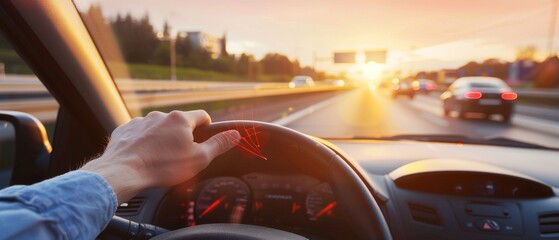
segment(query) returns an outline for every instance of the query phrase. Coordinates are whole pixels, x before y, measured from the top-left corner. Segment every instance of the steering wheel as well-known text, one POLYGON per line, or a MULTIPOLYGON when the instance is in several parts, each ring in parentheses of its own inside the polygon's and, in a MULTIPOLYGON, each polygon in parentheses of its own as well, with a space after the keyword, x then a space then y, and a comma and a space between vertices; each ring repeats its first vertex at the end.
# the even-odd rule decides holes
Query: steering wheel
MULTIPOLYGON (((392 239, 388 226, 371 192, 352 167, 352 163, 342 158, 331 149, 313 138, 291 129, 269 123, 243 120, 244 121, 232 121, 218 122, 195 129, 194 134, 195 142, 202 142, 214 135, 227 130, 236 129, 249 141, 254 141, 254 134, 258 134, 258 142, 262 155, 271 157, 264 161, 288 161, 293 166, 320 174, 331 186, 337 201, 337 205, 344 213, 345 221, 349 222, 353 230, 360 239, 392 239)), ((287 239, 295 240, 307 239, 302 236, 280 230, 259 226, 240 224, 204 224, 176 230, 159 235, 152 239, 179 239, 183 240, 194 239, 233 239, 254 240, 287 239)), ((252 157, 256 158, 239 147, 226 153, 218 158, 252 157)))

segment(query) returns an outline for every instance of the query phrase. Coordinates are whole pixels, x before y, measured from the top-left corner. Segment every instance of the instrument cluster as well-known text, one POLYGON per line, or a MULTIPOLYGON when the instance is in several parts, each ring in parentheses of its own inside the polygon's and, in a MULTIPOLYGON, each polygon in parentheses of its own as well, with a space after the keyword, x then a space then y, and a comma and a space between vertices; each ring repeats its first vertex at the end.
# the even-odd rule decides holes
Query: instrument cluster
POLYGON ((340 230, 337 203, 330 185, 309 176, 298 174, 288 174, 284 175, 261 173, 249 173, 241 176, 223 176, 211 178, 195 183, 182 185, 174 191, 173 200, 167 201, 167 205, 172 204, 171 209, 160 213, 166 215, 166 220, 159 223, 168 228, 174 229, 208 223, 235 223, 259 225, 295 232, 303 231, 310 232, 314 229, 324 232, 324 226, 336 226, 340 230), (175 221, 169 221, 174 216, 175 221))

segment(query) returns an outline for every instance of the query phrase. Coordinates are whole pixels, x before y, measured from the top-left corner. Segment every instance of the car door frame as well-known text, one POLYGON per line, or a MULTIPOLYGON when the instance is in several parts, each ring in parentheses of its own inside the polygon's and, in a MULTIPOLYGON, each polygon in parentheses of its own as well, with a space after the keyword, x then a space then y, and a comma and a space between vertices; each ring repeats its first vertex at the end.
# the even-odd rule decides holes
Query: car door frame
POLYGON ((131 117, 109 71, 87 29, 74 3, 70 1, 0 1, 0 28, 16 51, 35 73, 59 104, 59 109, 53 139, 53 150, 49 164, 48 176, 55 176, 76 168, 80 166, 86 161, 96 156, 104 149, 107 139, 114 128, 129 121, 131 117))

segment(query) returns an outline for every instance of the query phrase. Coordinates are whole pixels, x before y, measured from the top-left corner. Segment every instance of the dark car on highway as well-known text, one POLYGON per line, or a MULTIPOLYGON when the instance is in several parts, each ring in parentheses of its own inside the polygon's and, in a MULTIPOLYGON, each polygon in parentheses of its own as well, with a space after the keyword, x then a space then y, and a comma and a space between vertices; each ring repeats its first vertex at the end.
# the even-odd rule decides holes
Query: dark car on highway
POLYGON ((401 95, 407 96, 411 99, 413 99, 415 95, 415 91, 412 86, 410 82, 404 81, 399 81, 401 82, 393 83, 391 90, 393 92, 391 93, 393 98, 395 98, 401 95))
POLYGON ((462 77, 455 81, 441 96, 442 103, 445 116, 449 116, 452 111, 457 112, 460 118, 465 118, 467 113, 483 113, 487 119, 493 114, 501 114, 503 122, 509 122, 513 113, 515 101, 518 95, 501 79, 492 77, 462 77))

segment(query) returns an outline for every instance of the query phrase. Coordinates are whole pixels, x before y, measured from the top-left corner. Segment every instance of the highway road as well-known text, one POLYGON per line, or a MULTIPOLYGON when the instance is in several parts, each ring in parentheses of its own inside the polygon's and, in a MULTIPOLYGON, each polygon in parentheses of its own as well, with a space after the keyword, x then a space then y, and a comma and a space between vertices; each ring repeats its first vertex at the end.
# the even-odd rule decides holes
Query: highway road
MULTIPOLYGON (((242 105, 221 109, 207 109, 216 121, 235 119, 250 119, 275 122, 315 136, 327 138, 371 138, 404 134, 458 134, 476 138, 503 137, 559 148, 559 108, 548 108, 525 105, 518 105, 511 124, 503 124, 496 119, 489 121, 478 119, 474 116, 470 119, 461 119, 443 116, 438 94, 434 93, 430 95, 419 95, 413 100, 402 98, 392 99, 385 90, 373 90, 366 88, 359 88, 340 95, 339 92, 328 92, 312 94, 304 94, 291 97, 273 97, 269 96, 255 101, 251 100, 243 101, 242 105)), ((44 121, 53 120, 56 115, 56 104, 51 103, 52 99, 23 99, 39 110, 31 112, 37 117, 44 121), (44 104, 50 104, 52 108, 46 108, 44 104)), ((160 94, 182 94, 181 92, 161 93, 154 93, 146 92, 138 95, 160 94)), ((1 103, 14 105, 17 101, 5 99, 1 103)), ((186 99, 181 95, 181 102, 186 99)), ((159 96, 155 100, 162 101, 159 96)))
POLYGON ((392 99, 385 91, 360 88, 343 95, 335 97, 325 106, 288 123, 286 126, 311 135, 324 138, 372 138, 402 134, 456 134, 476 138, 502 137, 559 148, 559 118, 551 119, 554 115, 558 113, 559 109, 540 109, 528 106, 518 106, 517 111, 509 125, 498 121, 498 115, 489 121, 478 118, 474 114, 467 119, 459 119, 455 117, 445 117, 436 94, 426 96, 418 95, 413 101, 406 98, 392 99), (536 117, 534 113, 546 115, 536 117))

